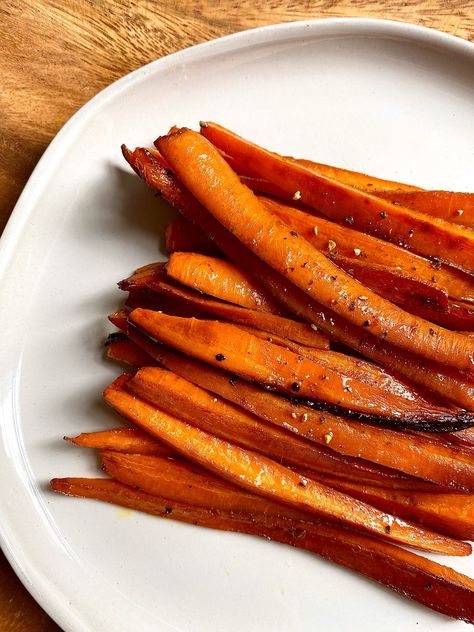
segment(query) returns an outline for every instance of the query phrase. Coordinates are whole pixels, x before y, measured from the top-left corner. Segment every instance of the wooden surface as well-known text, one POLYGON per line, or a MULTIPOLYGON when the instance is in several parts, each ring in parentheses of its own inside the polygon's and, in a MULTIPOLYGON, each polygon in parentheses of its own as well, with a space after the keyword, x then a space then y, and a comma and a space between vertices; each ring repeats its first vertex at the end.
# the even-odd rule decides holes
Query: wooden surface
MULTIPOLYGON (((188 46, 237 31, 262 25, 306 19, 343 16, 364 17, 379 17, 412 22, 439 29, 470 40, 474 40, 474 5, 472 0, 410 0, 402 2, 395 0, 321 0, 301 2, 289 0, 258 2, 254 0, 164 0, 159 2, 136 0, 32 0, 26 1, 0 0, 0 233, 3 228, 23 187, 40 156, 59 129, 81 105, 114 80, 150 61, 188 46)), ((59 629, 40 609, 19 582, 0 552, 0 632, 52 632, 59 629)))

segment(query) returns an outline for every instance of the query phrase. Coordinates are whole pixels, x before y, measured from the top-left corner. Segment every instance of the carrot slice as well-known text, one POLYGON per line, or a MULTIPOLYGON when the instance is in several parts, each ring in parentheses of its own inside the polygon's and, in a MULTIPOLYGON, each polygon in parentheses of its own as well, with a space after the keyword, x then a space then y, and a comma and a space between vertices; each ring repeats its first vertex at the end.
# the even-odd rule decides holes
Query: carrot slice
POLYGON ((238 240, 213 217, 169 170, 152 154, 148 150, 136 149, 133 153, 122 146, 124 157, 155 192, 160 192, 168 202, 183 214, 190 221, 204 228, 206 232, 228 257, 252 273, 267 290, 293 313, 327 331, 332 337, 403 376, 441 396, 467 409, 474 409, 474 382, 470 377, 459 371, 434 362, 423 360, 416 356, 401 350, 383 340, 378 340, 344 320, 333 311, 317 303, 279 274, 255 255, 238 240))
POLYGON ((301 528, 302 524, 276 523, 274 518, 266 520, 262 517, 257 521, 237 519, 232 515, 161 498, 137 490, 113 480, 105 479, 64 478, 51 480, 53 491, 72 496, 96 499, 167 518, 211 528, 250 534, 280 542, 310 551, 371 578, 443 614, 474 623, 474 581, 464 575, 414 553, 339 526, 322 523, 312 527, 311 532, 301 528))
POLYGON ((118 412, 134 423, 167 443, 192 460, 242 487, 252 490, 260 495, 273 497, 292 506, 339 520, 390 540, 396 541, 425 550, 455 555, 468 555, 471 551, 471 545, 429 531, 410 523, 398 521, 392 516, 325 486, 301 476, 289 469, 257 453, 239 447, 200 430, 165 413, 112 385, 105 390, 104 395, 107 402, 118 412))
POLYGON ((105 343, 107 358, 114 359, 124 362, 132 366, 138 367, 145 366, 150 359, 150 356, 139 347, 130 345, 128 337, 125 334, 115 333, 109 335, 105 343))
MULTIPOLYGON (((261 258, 310 296, 316 296, 319 302, 332 309, 350 322, 364 328, 375 336, 383 336, 390 342, 404 349, 460 369, 474 371, 474 342, 449 330, 434 329, 430 323, 418 317, 411 315, 370 291, 341 270, 287 225, 266 209, 249 189, 243 185, 218 152, 204 137, 190 130, 184 129, 158 141, 159 148, 173 167, 182 181, 215 217, 261 258)), ((462 244, 460 239, 456 246, 458 252, 462 244)), ((474 235, 472 261, 474 261, 474 235)))
POLYGON ((316 480, 373 505, 384 511, 388 511, 396 515, 419 523, 428 528, 452 537, 470 540, 474 539, 474 495, 462 493, 416 492, 383 488, 379 486, 372 486, 354 481, 347 481, 324 475, 316 475, 316 480))
POLYGON ((82 433, 75 437, 65 437, 65 440, 78 446, 102 450, 107 450, 144 455, 153 455, 163 457, 168 457, 175 456, 176 452, 169 447, 136 428, 118 428, 108 430, 82 433))
MULTIPOLYGON (((441 485, 474 491, 474 456, 454 446, 446 445, 420 433, 412 435, 365 425, 326 413, 314 411, 293 401, 282 398, 202 363, 180 355, 152 342, 137 330, 131 329, 129 333, 152 356, 165 367, 197 385, 221 396, 263 419, 323 445, 329 445, 331 449, 343 455, 363 458, 390 468, 395 468, 407 474, 435 482, 441 485)), ((431 490, 419 481, 388 483, 387 472, 378 474, 376 479, 383 485, 425 491, 431 490)), ((312 467, 320 471, 329 471, 320 462, 312 467)), ((337 475, 351 477, 339 468, 337 475)), ((357 460, 352 462, 354 468, 359 466, 357 460)), ((449 436, 456 436, 468 431, 462 431, 449 436)), ((361 472, 357 476, 361 479, 365 475, 361 472)))
POLYGON ((260 195, 261 200, 270 211, 276 214, 318 249, 332 256, 344 256, 357 262, 383 266, 396 275, 416 279, 429 285, 434 285, 446 291, 452 299, 474 301, 474 282, 472 277, 456 269, 442 267, 439 261, 430 261, 416 254, 393 244, 340 225, 321 217, 317 217, 293 206, 260 195))
POLYGON ((474 331, 474 305, 467 303, 453 301, 449 301, 446 310, 440 312, 431 310, 427 306, 419 305, 413 305, 413 312, 424 318, 428 319, 432 322, 442 326, 461 331, 464 333, 474 331))
POLYGON ((244 308, 206 297, 161 279, 149 283, 149 289, 171 298, 177 299, 188 305, 188 309, 192 306, 199 312, 207 313, 240 325, 244 325, 285 338, 315 349, 329 349, 329 340, 327 335, 306 323, 295 321, 288 318, 244 308))
POLYGON ((188 251, 197 252, 210 255, 219 255, 217 247, 213 244, 202 230, 186 221, 178 219, 168 223, 165 229, 165 247, 168 254, 178 251, 188 251))
MULTIPOLYGON (((322 402, 325 409, 343 410, 349 415, 374 423, 395 424, 400 427, 410 426, 422 430, 439 425, 444 431, 458 428, 457 412, 441 408, 429 403, 407 386, 379 370, 378 381, 367 376, 367 380, 357 379, 356 372, 341 374, 340 370, 346 365, 356 367, 357 359, 326 351, 312 360, 299 356, 288 350, 257 338, 228 323, 181 318, 138 308, 130 314, 130 321, 152 337, 180 351, 211 364, 223 368, 252 381, 262 383, 283 393, 314 402, 322 402)), ((466 420, 466 412, 460 415, 466 420)), ((377 366, 372 369, 377 373, 377 366)))
POLYGON ((195 253, 175 252, 170 257, 166 265, 166 271, 169 277, 185 285, 201 292, 232 303, 255 310, 277 314, 281 313, 281 307, 258 286, 249 275, 244 273, 234 264, 224 260, 195 253))
POLYGON ((248 412, 227 401, 221 399, 172 372, 156 367, 141 368, 133 379, 127 383, 127 390, 170 414, 174 414, 182 420, 190 423, 204 431, 265 455, 273 459, 295 467, 303 467, 311 469, 319 469, 322 465, 325 471, 330 471, 326 454, 321 452, 320 448, 312 443, 265 422, 248 412))
MULTIPOLYGON (((217 124, 209 123, 201 129, 202 135, 216 146, 232 156, 243 167, 243 171, 277 184, 290 201, 297 191, 304 203, 341 223, 348 223, 356 229, 398 244, 428 257, 436 255, 445 263, 461 268, 470 273, 474 272, 474 234, 464 228, 438 218, 433 218, 414 210, 392 204, 386 200, 353 188, 279 156, 247 141, 217 124)), ((159 138, 157 145, 161 152, 176 170, 176 163, 164 149, 165 143, 159 138)), ((182 172, 178 171, 179 177, 188 185, 182 172)), ((174 132, 173 138, 181 132, 174 132)))
POLYGON ((457 192, 443 191, 392 191, 378 191, 376 195, 389 201, 393 204, 416 210, 431 216, 437 217, 450 222, 472 228, 474 228, 474 194, 457 192))

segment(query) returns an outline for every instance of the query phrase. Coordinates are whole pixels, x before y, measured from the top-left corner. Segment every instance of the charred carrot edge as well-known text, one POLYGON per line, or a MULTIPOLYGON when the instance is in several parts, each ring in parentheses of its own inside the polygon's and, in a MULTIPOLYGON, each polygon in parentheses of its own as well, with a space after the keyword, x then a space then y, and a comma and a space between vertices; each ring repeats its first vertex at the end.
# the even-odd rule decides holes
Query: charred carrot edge
POLYGON ((313 245, 330 256, 344 256, 361 263, 381 265, 394 273, 445 289, 450 297, 459 300, 467 300, 474 301, 474 281, 472 277, 452 268, 442 267, 441 262, 433 260, 431 261, 391 243, 352 229, 346 226, 342 226, 322 217, 318 217, 294 206, 283 203, 276 199, 260 196, 259 198, 265 206, 298 232, 313 245))
POLYGON ((299 317, 313 323, 339 341, 387 367, 396 373, 467 409, 474 409, 474 381, 460 372, 435 362, 422 361, 414 355, 400 350, 383 340, 375 341, 372 336, 349 324, 332 311, 312 301, 300 290, 277 273, 244 246, 207 211, 173 174, 169 172, 159 160, 147 150, 139 149, 131 152, 122 146, 124 157, 135 170, 155 192, 160 192, 168 202, 184 215, 189 221, 203 227, 209 236, 230 259, 252 272, 262 285, 291 311, 299 317))
POLYGON ((163 412, 111 384, 104 392, 105 400, 120 414, 173 447, 190 459, 231 481, 260 495, 271 497, 295 507, 337 519, 387 539, 400 542, 420 549, 455 555, 468 555, 471 551, 471 545, 429 531, 410 523, 396 521, 392 516, 325 486, 303 477, 272 460, 206 433, 163 412))
POLYGON ((239 532, 262 537, 307 550, 371 578, 438 612, 469 622, 474 622, 474 582, 469 578, 449 568, 398 547, 334 525, 322 525, 311 534, 293 524, 289 527, 270 523, 267 527, 263 521, 251 522, 237 519, 231 515, 219 515, 209 510, 164 499, 136 490, 110 479, 79 479, 68 478, 51 480, 52 490, 66 495, 96 499, 167 518, 211 528, 239 532))
POLYGON ((457 412, 431 404, 407 386, 385 374, 378 385, 375 381, 366 383, 349 374, 341 374, 340 354, 325 352, 326 360, 311 360, 249 334, 229 323, 175 317, 158 312, 137 308, 131 312, 129 321, 154 339, 205 362, 225 369, 246 379, 260 383, 287 395, 301 398, 307 405, 327 410, 344 411, 347 415, 370 423, 401 427, 410 427, 423 430, 437 426, 444 431, 458 429, 457 412))
MULTIPOLYGON (((189 381, 213 392, 247 410, 268 422, 273 423, 322 445, 328 445, 337 453, 352 457, 360 457, 387 467, 400 470, 406 474, 419 477, 446 486, 451 486, 474 491, 474 470, 473 455, 467 454, 461 449, 444 445, 418 434, 413 436, 385 429, 373 427, 326 413, 320 413, 270 393, 202 363, 180 355, 152 342, 137 330, 130 329, 130 336, 161 364, 189 381)), ((399 487, 430 491, 418 481, 413 485, 402 483, 399 487)), ((384 486, 388 474, 378 474, 377 478, 384 486)), ((332 465, 339 475, 347 476, 349 472, 342 473, 340 466, 332 465)), ((127 327, 126 317, 121 322, 115 321, 118 326, 127 327)), ((352 461, 352 467, 359 467, 363 463, 357 460, 352 461)), ((312 467, 321 470, 321 463, 312 467)), ((367 476, 361 472, 360 477, 367 476)))
POLYGON ((239 267, 229 261, 196 253, 180 252, 172 253, 166 265, 167 276, 188 287, 198 290, 203 293, 240 306, 260 311, 276 314, 281 314, 281 308, 272 298, 267 296, 258 285, 249 275, 244 273, 239 267))
POLYGON ((176 452, 169 447, 136 428, 117 428, 106 430, 82 433, 75 437, 64 437, 65 440, 77 446, 95 449, 117 451, 131 454, 136 453, 142 455, 153 455, 163 457, 168 457, 175 456, 176 452))
MULTIPOLYGON (((433 329, 429 322, 406 312, 372 292, 343 272, 295 231, 268 211, 248 188, 243 185, 218 152, 204 137, 191 130, 184 129, 169 136, 160 138, 158 144, 160 150, 172 165, 178 176, 207 209, 252 251, 310 296, 316 295, 319 302, 335 311, 356 326, 363 327, 374 336, 383 336, 390 342, 401 348, 460 369, 474 372, 474 342, 468 343, 466 337, 447 330, 433 329), (411 333, 407 335, 407 326, 411 333)), ((471 244, 464 243, 466 249, 472 248, 472 261, 474 261, 474 232, 471 244)), ((459 238, 455 251, 459 252, 462 242, 459 238)))
MULTIPOLYGON (((219 125, 209 122, 206 127, 201 128, 201 134, 217 147, 233 157, 243 168, 243 172, 249 170, 251 174, 276 183, 291 200, 297 191, 304 203, 341 223, 349 223, 356 229, 396 243, 428 257, 434 254, 446 263, 460 268, 470 273, 474 272, 474 235, 459 226, 405 207, 394 205, 386 200, 348 186, 338 181, 319 174, 299 164, 290 162, 278 155, 249 142, 219 125)), ((158 138, 157 147, 176 170, 176 165, 164 149, 164 142, 158 138)), ((178 175, 187 184, 182 172, 178 171, 178 175)), ((219 154, 220 161, 225 161, 219 154)), ((172 137, 180 133, 175 132, 172 137)))
POLYGON ((376 195, 391 202, 392 204, 399 205, 422 212, 428 215, 437 217, 450 222, 472 228, 474 228, 474 194, 470 193, 453 192, 437 190, 433 191, 378 191, 376 195))
POLYGON ((217 256, 220 254, 218 248, 213 244, 202 230, 186 221, 178 219, 170 221, 165 228, 165 248, 169 255, 178 251, 188 252, 187 251, 217 256))

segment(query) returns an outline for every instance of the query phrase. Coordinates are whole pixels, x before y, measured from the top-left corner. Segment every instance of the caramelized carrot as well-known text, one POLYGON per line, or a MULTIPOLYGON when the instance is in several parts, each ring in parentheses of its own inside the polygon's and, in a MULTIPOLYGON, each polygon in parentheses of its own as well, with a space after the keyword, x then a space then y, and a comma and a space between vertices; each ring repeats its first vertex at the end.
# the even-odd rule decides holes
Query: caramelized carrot
POLYGON ((230 259, 250 271, 267 290, 267 291, 284 304, 288 309, 299 317, 311 322, 328 333, 337 340, 378 362, 398 374, 467 409, 474 409, 474 381, 463 373, 435 362, 423 360, 414 355, 398 349, 384 340, 378 340, 344 320, 333 311, 315 302, 251 252, 213 217, 166 167, 158 160, 157 156, 144 149, 136 149, 133 153, 122 147, 124 157, 155 192, 160 192, 168 202, 178 210, 190 221, 204 228, 209 236, 230 259))
POLYGON ((150 282, 149 289, 163 294, 167 297, 180 300, 190 308, 192 306, 199 312, 210 314, 237 324, 249 326, 272 334, 279 335, 295 342, 317 349, 329 349, 329 340, 327 335, 306 323, 279 316, 241 307, 212 299, 178 286, 165 280, 161 279, 150 282))
MULTIPOLYGON (((159 148, 184 183, 219 221, 261 258, 310 296, 316 296, 318 301, 341 315, 351 323, 364 328, 374 336, 383 336, 390 342, 401 348, 460 369, 474 371, 474 342, 452 331, 435 328, 428 322, 418 317, 411 315, 372 292, 343 272, 295 231, 267 210, 250 190, 243 185, 218 152, 206 139, 191 130, 185 129, 158 140, 159 148)), ((462 240, 458 240, 457 249, 461 248, 462 240)), ((473 257, 474 262, 474 236, 473 232, 473 257)))
POLYGON ((336 525, 320 522, 316 525, 314 521, 311 532, 298 523, 278 522, 273 517, 266 519, 261 515, 258 520, 237 518, 231 513, 219 512, 154 496, 109 479, 93 479, 66 478, 51 480, 53 491, 72 496, 96 499, 167 518, 211 528, 250 534, 277 541, 310 551, 371 578, 443 614, 474 623, 474 582, 469 578, 449 568, 398 547, 336 525))
POLYGON ((177 453, 170 448, 144 432, 136 428, 117 428, 108 430, 82 433, 76 437, 65 437, 65 440, 78 446, 102 450, 108 450, 134 454, 135 453, 142 455, 153 455, 163 457, 168 457, 175 456, 177 453))
POLYGON ((281 313, 281 307, 258 286, 249 275, 244 273, 234 264, 224 260, 195 253, 175 252, 170 257, 165 268, 168 276, 182 284, 214 297, 245 307, 255 310, 277 314, 281 313))
POLYGON ((165 247, 168 254, 178 251, 188 251, 211 255, 220 255, 217 247, 211 242, 203 231, 197 227, 184 220, 178 219, 168 223, 165 229, 165 247))
MULTIPOLYGON (((441 408, 429 403, 407 386, 379 370, 378 381, 367 374, 367 380, 357 379, 357 359, 326 351, 310 360, 283 348, 255 337, 229 323, 181 318, 138 308, 130 314, 130 321, 153 338, 180 351, 253 381, 260 382, 285 394, 324 403, 336 409, 343 409, 349 414, 374 423, 389 423, 393 417, 401 428, 405 424, 425 430, 424 422, 438 425, 446 431, 457 427, 456 412, 441 408), (346 366, 350 368, 343 374, 339 371, 346 366)), ((372 370, 376 373, 378 368, 374 365, 372 370)))
POLYGON ((442 267, 439 261, 431 261, 393 244, 330 221, 322 217, 317 217, 304 211, 270 198, 260 197, 267 209, 276 214, 318 249, 332 256, 343 256, 358 262, 383 266, 396 275, 415 279, 428 285, 434 285, 446 291, 451 298, 458 300, 467 300, 474 301, 474 283, 473 278, 455 269, 442 267))
POLYGON ((272 460, 206 433, 148 404, 112 385, 105 390, 104 397, 113 408, 135 424, 161 439, 187 457, 240 486, 264 496, 271 497, 295 507, 336 519, 384 538, 425 550, 455 555, 468 555, 471 551, 470 545, 429 531, 408 522, 402 522, 360 501, 355 500, 339 492, 301 476, 272 460))
POLYGON ((105 344, 107 357, 113 359, 124 362, 132 366, 137 367, 146 366, 146 363, 151 360, 149 355, 137 346, 131 346, 129 343, 129 339, 124 334, 110 334, 105 344))
POLYGON ((315 476, 316 480, 373 505, 384 511, 388 511, 400 517, 414 521, 438 532, 457 538, 470 540, 474 539, 474 495, 462 493, 416 492, 384 488, 380 486, 373 486, 353 481, 347 481, 322 474, 315 476))
POLYGON ((428 306, 418 305, 413 306, 413 312, 439 325, 455 330, 459 330, 465 333, 474 331, 474 305, 471 303, 466 303, 453 301, 449 301, 446 309, 440 312, 431 310, 428 306))
POLYGON ((428 215, 440 218, 453 223, 462 225, 467 227, 474 228, 474 194, 470 193, 465 193, 445 191, 392 191, 378 191, 376 195, 389 201, 393 204, 402 206, 419 211, 428 215))
POLYGON ((296 159, 292 157, 286 157, 286 159, 297 163, 313 171, 318 174, 331 178, 357 189, 376 194, 380 191, 388 192, 421 191, 419 187, 399 182, 382 179, 366 174, 316 162, 306 159, 296 159))
MULTIPOLYGON (((243 168, 243 172, 249 171, 253 175, 264 178, 277 184, 291 201, 296 191, 304 203, 341 223, 350 224, 353 228, 401 245, 420 254, 430 257, 435 253, 443 262, 474 273, 474 234, 464 228, 405 207, 394 205, 385 200, 332 179, 266 150, 245 140, 216 124, 210 123, 201 129, 201 133, 217 147, 232 156, 243 168)), ((164 149, 165 143, 160 138, 156 145, 176 170, 176 161, 170 160, 170 153, 164 149)), ((177 175, 189 186, 180 169, 177 175)), ((176 137, 181 132, 175 132, 171 137, 176 137)), ((220 161, 225 161, 219 154, 220 161)))
MULTIPOLYGON (((474 455, 456 447, 444 444, 420 433, 412 435, 366 425, 328 413, 311 410, 305 406, 270 393, 202 363, 172 352, 153 342, 134 328, 128 333, 159 363, 184 378, 234 403, 270 423, 276 424, 323 446, 328 445, 337 453, 351 457, 360 457, 389 468, 395 468, 409 475, 419 477, 443 486, 474 491, 474 455)), ((430 486, 419 481, 409 480, 393 480, 393 470, 381 470, 374 477, 372 472, 367 472, 367 464, 355 458, 350 462, 352 472, 337 462, 328 465, 321 456, 319 462, 312 465, 313 469, 320 471, 332 473, 352 480, 355 467, 355 479, 368 481, 385 486, 418 491, 433 491, 430 486)), ((126 323, 117 321, 118 326, 126 327, 126 323)))

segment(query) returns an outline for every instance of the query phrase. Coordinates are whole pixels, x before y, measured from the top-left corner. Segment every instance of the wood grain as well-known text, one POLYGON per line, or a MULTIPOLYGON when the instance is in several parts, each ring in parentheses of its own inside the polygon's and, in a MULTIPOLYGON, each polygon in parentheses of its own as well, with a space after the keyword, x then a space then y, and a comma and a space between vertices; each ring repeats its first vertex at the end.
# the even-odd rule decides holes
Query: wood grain
MULTIPOLYGON (((472 0, 408 0, 401 2, 394 0, 320 0, 312 1, 272 0, 260 3, 253 0, 165 0, 158 2, 150 0, 37 0, 31 1, 0 0, 0 233, 3 228, 23 187, 36 163, 52 138, 75 111, 101 89, 116 79, 150 61, 188 46, 240 30, 268 24, 314 18, 345 17, 380 17, 418 23, 472 40, 474 36, 474 13, 472 0)), ((0 553, 0 631, 5 632, 48 632, 58 629, 36 604, 13 574, 4 557, 0 553)))

